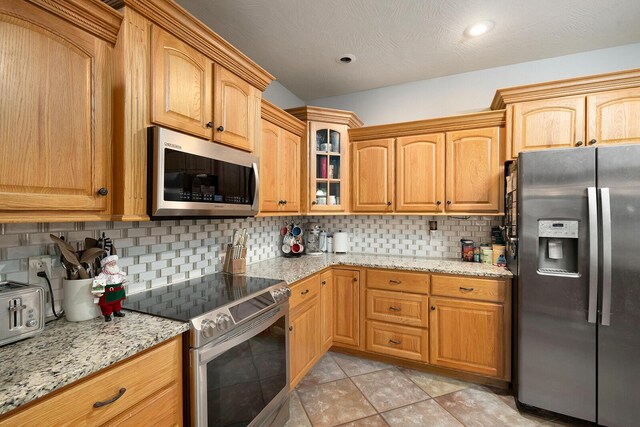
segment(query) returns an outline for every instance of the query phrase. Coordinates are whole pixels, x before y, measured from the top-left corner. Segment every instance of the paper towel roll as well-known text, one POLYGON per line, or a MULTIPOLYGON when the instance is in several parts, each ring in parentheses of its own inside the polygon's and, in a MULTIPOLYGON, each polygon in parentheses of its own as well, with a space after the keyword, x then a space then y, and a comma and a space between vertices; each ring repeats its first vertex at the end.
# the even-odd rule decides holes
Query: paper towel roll
POLYGON ((335 253, 344 253, 348 252, 349 241, 348 234, 340 231, 333 234, 333 248, 335 253))

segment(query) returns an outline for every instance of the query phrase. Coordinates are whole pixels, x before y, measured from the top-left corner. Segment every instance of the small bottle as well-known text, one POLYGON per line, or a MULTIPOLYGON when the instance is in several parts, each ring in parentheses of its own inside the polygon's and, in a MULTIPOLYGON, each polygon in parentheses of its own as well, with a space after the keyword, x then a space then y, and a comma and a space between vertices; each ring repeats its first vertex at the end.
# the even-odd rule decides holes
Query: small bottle
POLYGON ((474 256, 473 261, 479 263, 480 261, 480 248, 477 246, 475 246, 474 249, 474 256))

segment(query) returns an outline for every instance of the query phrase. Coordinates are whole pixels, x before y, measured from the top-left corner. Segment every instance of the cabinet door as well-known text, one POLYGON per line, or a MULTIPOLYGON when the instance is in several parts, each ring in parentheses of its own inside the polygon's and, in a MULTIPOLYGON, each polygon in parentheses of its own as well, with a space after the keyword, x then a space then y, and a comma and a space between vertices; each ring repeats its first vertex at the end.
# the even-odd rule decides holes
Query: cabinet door
POLYGON ((396 144, 396 212, 442 212, 444 208, 445 178, 445 133, 436 133, 425 135, 398 138, 396 144))
POLYGON ((152 44, 151 71, 152 85, 152 122, 201 137, 211 139, 212 131, 208 125, 212 117, 212 62, 205 56, 169 33, 154 25, 151 36, 152 44))
POLYGON ((255 139, 255 128, 260 118, 261 92, 257 89, 239 77, 222 67, 216 64, 215 68, 214 119, 214 140, 221 143, 250 152, 254 151, 255 139))
POLYGON ((317 297, 313 298, 292 313, 290 323, 290 376, 291 390, 302 379, 304 375, 313 364, 320 353, 320 305, 317 297))
POLYGON ((446 210, 452 212, 498 212, 500 208, 502 181, 502 162, 500 152, 500 129, 496 127, 450 132, 446 133, 446 210))
POLYGON ((321 274, 320 278, 321 288, 321 347, 323 352, 327 352, 332 345, 333 337, 333 271, 328 271, 321 274))
POLYGON ((343 270, 334 270, 333 274, 334 310, 334 317, 333 340, 334 344, 343 344, 356 347, 359 345, 359 298, 360 292, 359 275, 359 271, 343 270))
POLYGON ((352 189, 353 211, 360 212, 392 212, 394 195, 394 176, 393 172, 394 162, 394 139, 389 139, 359 142, 351 144, 352 166, 352 189))
POLYGON ((279 168, 278 172, 279 180, 279 197, 283 202, 281 210, 287 212, 300 212, 300 176, 301 160, 300 156, 301 146, 301 138, 281 128, 278 148, 279 168))
POLYGON ((461 300, 438 298, 430 298, 430 364, 496 377, 502 377, 504 368, 504 341, 503 306, 496 304, 472 302, 461 300))
POLYGON ((281 129, 277 126, 267 121, 261 120, 260 166, 259 172, 260 200, 260 212, 277 212, 281 205, 281 197, 279 193, 279 177, 280 173, 279 166, 279 138, 281 129))
POLYGON ((600 93, 587 96, 587 116, 588 122, 586 144, 592 145, 596 143, 598 145, 628 143, 640 143, 640 88, 627 89, 600 93))
POLYGON ((339 211, 345 211, 349 203, 349 155, 347 126, 320 122, 309 122, 309 210, 326 212, 339 211))
POLYGON ((585 96, 577 96, 519 103, 513 104, 512 117, 512 133, 511 156, 515 158, 522 151, 556 148, 568 148, 584 144, 585 118, 585 96))
MULTIPOLYGON (((112 48, 105 42, 75 27, 70 23, 26 2, 18 1, 4 1, 0 6, 0 211, 73 211, 91 213, 109 213, 108 197, 101 196, 96 192, 103 187, 109 190, 111 157, 111 84, 112 48)), ((14 218, 14 214, 7 214, 7 218, 14 218)))

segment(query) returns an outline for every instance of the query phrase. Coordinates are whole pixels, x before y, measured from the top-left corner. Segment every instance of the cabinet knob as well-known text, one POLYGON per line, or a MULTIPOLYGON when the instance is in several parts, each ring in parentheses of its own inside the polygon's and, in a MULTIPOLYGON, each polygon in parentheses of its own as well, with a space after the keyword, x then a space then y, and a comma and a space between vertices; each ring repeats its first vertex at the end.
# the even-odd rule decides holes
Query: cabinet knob
POLYGON ((447 200, 446 204, 447 202, 447 205, 451 205, 452 203, 452 201, 451 200, 447 200))
POLYGON ((583 141, 577 141, 576 144, 576 146, 581 146, 583 145, 583 141))
POLYGON ((356 282, 359 280, 357 278, 353 278, 353 281, 356 282))
POLYGON ((222 132, 224 131, 224 127, 223 126, 219 126, 217 129, 217 131, 222 132))
POLYGON ((387 203, 387 206, 391 206, 392 204, 391 200, 390 202, 389 200, 387 203))
POLYGON ((289 326, 289 331, 293 331, 293 326, 289 326))
POLYGON ((430 307, 432 311, 435 311, 436 310, 435 306, 432 306, 430 307))
POLYGON ((106 196, 108 193, 108 189, 104 187, 101 187, 97 192, 98 195, 102 196, 106 196))
POLYGON ((437 200, 436 203, 437 206, 440 206, 442 202, 439 200, 437 200))
POLYGON ((206 125, 207 128, 213 128, 214 125, 213 122, 208 122, 206 125))
POLYGON ((322 281, 321 283, 322 285, 326 285, 326 281, 322 281))
POLYGON ((588 143, 590 144, 588 145, 593 145, 597 143, 597 140, 595 139, 591 139, 588 143))
POLYGON ((315 200, 311 202, 312 205, 316 205, 317 203, 317 201, 315 200))

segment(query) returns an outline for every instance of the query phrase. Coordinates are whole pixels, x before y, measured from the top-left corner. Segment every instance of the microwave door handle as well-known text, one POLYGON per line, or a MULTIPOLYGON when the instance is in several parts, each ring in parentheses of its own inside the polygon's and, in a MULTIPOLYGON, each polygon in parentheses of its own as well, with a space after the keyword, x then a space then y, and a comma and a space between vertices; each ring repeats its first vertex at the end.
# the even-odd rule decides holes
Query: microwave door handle
POLYGON ((602 307, 601 324, 609 327, 611 318, 611 303, 612 281, 612 252, 611 227, 610 188, 602 188, 600 194, 601 198, 602 220, 602 234, 603 238, 602 247, 603 250, 602 261, 603 270, 602 275, 602 307))
POLYGON ((598 215, 597 192, 596 187, 589 187, 587 190, 588 199, 589 237, 589 289, 588 312, 588 323, 597 323, 597 308, 598 286, 598 215))
POLYGON ((258 211, 259 207, 259 181, 258 166, 256 162, 252 163, 252 167, 255 177, 254 201, 252 207, 253 210, 258 211))

